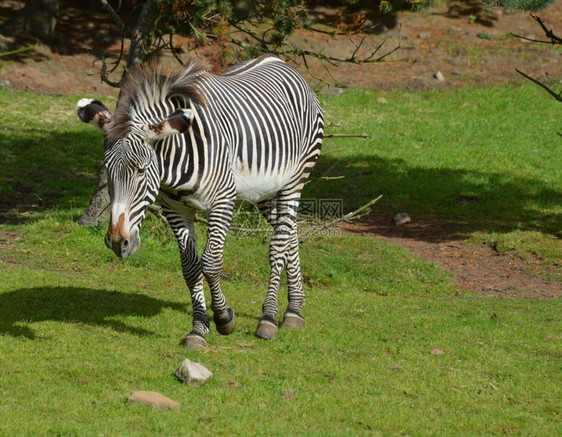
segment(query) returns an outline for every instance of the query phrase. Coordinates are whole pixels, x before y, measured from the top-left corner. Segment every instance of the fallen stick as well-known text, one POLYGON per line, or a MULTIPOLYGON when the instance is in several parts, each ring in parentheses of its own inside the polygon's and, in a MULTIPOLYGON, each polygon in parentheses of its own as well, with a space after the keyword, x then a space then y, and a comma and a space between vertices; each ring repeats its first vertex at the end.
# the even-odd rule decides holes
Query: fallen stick
MULTIPOLYGON (((306 233, 299 238, 299 243, 303 243, 313 235, 318 232, 332 227, 343 222, 347 222, 348 223, 354 220, 357 220, 371 212, 370 207, 380 200, 383 196, 381 195, 376 198, 371 200, 356 210, 323 224, 310 227, 305 229, 306 233)), ((271 232, 272 228, 248 228, 236 226, 231 226, 228 232, 237 232, 253 234, 254 233, 264 233, 271 232)), ((154 214, 169 228, 169 224, 166 218, 162 213, 162 208, 157 205, 149 205, 148 210, 154 214)), ((208 225, 208 221, 201 217, 195 216, 195 222, 208 225)))
POLYGON ((340 223, 345 222, 350 222, 359 219, 364 216, 371 212, 370 207, 380 200, 384 196, 380 195, 377 198, 373 199, 367 203, 356 210, 349 213, 343 216, 326 223, 308 228, 309 231, 299 239, 299 243, 303 243, 315 233, 322 230, 328 229, 340 223))
POLYGON ((369 138, 369 135, 365 133, 361 133, 363 134, 326 134, 325 133, 324 138, 334 138, 351 137, 355 137, 362 138, 366 139, 369 138))

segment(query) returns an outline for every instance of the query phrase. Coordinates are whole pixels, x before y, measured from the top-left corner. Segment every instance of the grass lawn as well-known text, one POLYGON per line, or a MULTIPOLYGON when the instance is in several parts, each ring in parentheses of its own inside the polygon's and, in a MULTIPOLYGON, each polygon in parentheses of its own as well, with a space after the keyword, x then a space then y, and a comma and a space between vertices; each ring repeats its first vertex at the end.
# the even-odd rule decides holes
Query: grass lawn
MULTIPOLYGON (((98 130, 77 121, 74 99, 0 91, 0 217, 0 435, 187 435, 191 433, 243 435, 397 435, 561 435, 561 299, 501 298, 456 290, 445 271, 379 239, 342 235, 310 238, 300 249, 307 296, 305 329, 296 331, 279 330, 277 339, 268 343, 254 337, 268 278, 267 241, 260 236, 230 236, 225 247, 224 291, 237 314, 238 328, 230 337, 220 337, 212 327, 207 350, 187 351, 177 345, 191 327, 189 296, 182 278, 177 247, 158 219, 149 215, 143 229, 143 247, 132 257, 120 261, 103 244, 104 227, 84 228, 75 224, 93 189, 102 146, 98 130), (215 376, 197 390, 180 384, 172 374, 185 357, 203 363, 215 376), (125 401, 133 390, 155 390, 182 404, 180 412, 152 411, 125 401)), ((466 241, 495 241, 518 256, 540 254, 548 264, 560 261, 561 166, 558 105, 533 86, 417 93, 385 92, 388 104, 376 104, 376 94, 356 90, 337 98, 321 96, 330 132, 369 133, 370 139, 330 139, 303 197, 342 200, 346 212, 383 193, 376 210, 387 213, 407 211, 418 220, 436 220, 456 230, 466 241), (344 179, 321 179, 341 175, 344 179)), ((196 227, 203 240, 205 229, 196 227)))

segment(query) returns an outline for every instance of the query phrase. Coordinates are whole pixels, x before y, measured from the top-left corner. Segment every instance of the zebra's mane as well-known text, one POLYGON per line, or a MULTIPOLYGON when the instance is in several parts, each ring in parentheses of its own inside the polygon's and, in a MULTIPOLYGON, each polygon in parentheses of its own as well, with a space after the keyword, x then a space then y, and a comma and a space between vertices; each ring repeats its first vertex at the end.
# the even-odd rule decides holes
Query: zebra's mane
POLYGON ((205 106, 206 101, 198 85, 203 79, 200 73, 205 70, 199 62, 189 62, 182 71, 170 74, 154 63, 129 70, 127 78, 122 86, 120 96, 113 116, 108 126, 108 131, 107 135, 109 139, 117 139, 126 136, 134 125, 142 125, 151 122, 158 122, 162 120, 147 120, 147 115, 154 108, 165 101, 169 106, 172 101, 174 105, 187 106, 189 101, 197 105, 205 106))

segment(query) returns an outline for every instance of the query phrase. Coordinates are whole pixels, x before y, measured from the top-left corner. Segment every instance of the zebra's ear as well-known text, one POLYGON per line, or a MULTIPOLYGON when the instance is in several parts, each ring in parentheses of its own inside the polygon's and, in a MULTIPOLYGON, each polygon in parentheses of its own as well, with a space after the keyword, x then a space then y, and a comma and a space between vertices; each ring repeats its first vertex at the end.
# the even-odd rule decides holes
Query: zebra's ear
POLYGON ((78 116, 83 122, 97 125, 100 129, 104 130, 104 128, 111 119, 111 115, 109 111, 101 101, 85 98, 83 98, 78 102, 77 107, 78 116))
POLYGON ((194 116, 192 109, 178 109, 166 119, 160 122, 143 127, 143 129, 147 134, 147 139, 152 140, 160 140, 168 136, 186 132, 189 128, 194 116))

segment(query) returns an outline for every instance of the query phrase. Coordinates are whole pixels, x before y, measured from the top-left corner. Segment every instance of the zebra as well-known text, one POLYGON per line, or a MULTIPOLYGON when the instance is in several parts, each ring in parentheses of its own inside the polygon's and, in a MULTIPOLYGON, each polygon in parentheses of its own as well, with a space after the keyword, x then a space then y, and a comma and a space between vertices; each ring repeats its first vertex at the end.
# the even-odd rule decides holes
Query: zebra
POLYGON ((187 348, 206 347, 210 326, 203 289, 203 277, 210 289, 213 320, 219 333, 226 336, 234 331, 236 323, 234 311, 227 303, 220 284, 223 261, 223 248, 237 199, 255 203, 273 229, 269 247, 270 278, 256 334, 259 338, 274 339, 277 331, 278 302, 277 297, 282 271, 286 268, 288 288, 288 305, 280 325, 283 329, 304 327, 305 320, 301 313, 305 300, 301 276, 296 218, 302 189, 319 156, 323 140, 324 120, 319 100, 300 74, 274 55, 264 55, 259 58, 242 62, 217 75, 207 71, 197 62, 191 62, 180 72, 168 73, 156 64, 138 67, 130 71, 122 87, 113 116, 100 100, 82 99, 78 102, 78 116, 83 122, 95 124, 103 131, 105 149, 103 161, 107 171, 110 200, 110 222, 104 243, 120 257, 128 257, 138 248, 140 241, 139 231, 148 208, 159 195, 163 212, 177 240, 184 279, 191 294, 193 313, 193 328, 181 342, 187 348), (197 250, 194 226, 196 210, 206 211, 208 224, 206 245, 200 259, 197 250))

